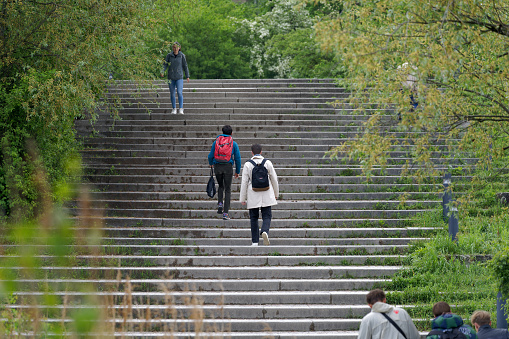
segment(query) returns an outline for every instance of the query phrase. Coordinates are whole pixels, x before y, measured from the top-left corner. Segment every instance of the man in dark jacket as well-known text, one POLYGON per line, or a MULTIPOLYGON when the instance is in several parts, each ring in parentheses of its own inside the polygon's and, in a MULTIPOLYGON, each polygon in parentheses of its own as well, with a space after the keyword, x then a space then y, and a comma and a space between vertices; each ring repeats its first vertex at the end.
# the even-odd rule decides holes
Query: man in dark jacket
POLYGON ((489 312, 483 311, 478 310, 473 313, 471 317, 471 324, 475 327, 479 339, 509 339, 509 334, 508 330, 503 328, 499 328, 495 329, 491 328, 491 316, 489 312))
POLYGON ((435 318, 432 321, 432 331, 427 334, 426 339, 440 339, 448 337, 451 338, 478 339, 477 335, 474 329, 463 323, 463 319, 459 316, 452 313, 449 305, 445 302, 439 302, 434 305, 432 310, 435 318))
POLYGON ((232 138, 232 127, 229 125, 224 125, 222 129, 223 134, 219 135, 213 143, 208 157, 209 165, 214 168, 215 175, 218 182, 218 214, 222 214, 224 220, 230 220, 229 212, 231 196, 231 187, 233 176, 233 164, 235 161, 235 178, 239 177, 241 166, 241 157, 238 145, 232 138), (220 149, 215 146, 220 139, 224 142, 226 142, 225 146, 229 150, 227 156, 227 160, 219 159, 218 160, 216 152, 220 149), (223 199, 223 192, 224 194, 224 202, 223 199))
POLYGON ((176 114, 175 89, 177 89, 178 98, 179 104, 179 113, 184 115, 183 102, 183 75, 184 71, 188 83, 189 81, 189 72, 187 62, 184 54, 180 50, 180 45, 178 42, 174 42, 172 48, 173 51, 168 54, 165 59, 164 64, 163 70, 160 77, 164 77, 164 73, 168 68, 168 82, 170 91, 170 95, 172 106, 172 114, 176 114))

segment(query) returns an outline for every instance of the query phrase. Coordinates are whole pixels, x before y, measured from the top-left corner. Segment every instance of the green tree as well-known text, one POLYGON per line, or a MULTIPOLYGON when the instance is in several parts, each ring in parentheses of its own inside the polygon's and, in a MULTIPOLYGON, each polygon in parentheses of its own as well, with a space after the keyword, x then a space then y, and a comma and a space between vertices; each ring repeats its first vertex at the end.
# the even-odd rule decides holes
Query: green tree
POLYGON ((33 182, 33 161, 27 151, 27 141, 32 139, 40 151, 42 162, 54 191, 63 182, 69 179, 68 161, 78 157, 73 125, 74 119, 96 110, 106 89, 108 76, 112 74, 116 78, 135 79, 146 78, 147 74, 143 71, 148 63, 153 63, 144 43, 144 36, 155 20, 146 20, 146 14, 151 11, 152 2, 87 0, 41 2, 33 0, 21 1, 4 1, 0 3, 0 162, 0 215, 14 215, 16 210, 29 217, 37 203, 39 194, 33 182))
POLYGON ((251 19, 239 20, 239 26, 237 32, 247 44, 245 48, 250 50, 250 65, 256 72, 257 77, 265 78, 312 77, 328 77, 340 74, 341 70, 337 66, 337 62, 333 54, 323 52, 316 41, 312 28, 317 20, 326 12, 330 11, 330 7, 319 4, 311 4, 303 5, 297 0, 277 0, 265 4, 270 10, 251 19), (316 16, 310 14, 315 12, 316 16))
POLYGON ((268 40, 265 45, 265 55, 269 65, 266 73, 279 77, 298 78, 323 78, 338 77, 343 75, 341 67, 337 67, 340 61, 336 61, 334 54, 322 51, 314 36, 314 31, 311 27, 292 31, 285 34, 279 34, 275 35, 268 40))
MULTIPOLYGON (((352 156, 371 160, 364 163, 366 172, 375 164, 384 165, 384 154, 406 140, 406 145, 412 145, 410 155, 422 170, 418 174, 428 176, 434 173, 436 148, 428 146, 431 140, 445 140, 449 147, 448 152, 441 152, 441 157, 451 159, 451 167, 467 157, 477 157, 483 166, 489 165, 490 156, 501 156, 509 147, 507 138, 509 117, 508 76, 509 10, 503 1, 480 2, 473 0, 458 1, 442 0, 432 2, 419 0, 346 1, 342 1, 342 10, 332 17, 317 24, 316 28, 323 47, 337 54, 347 68, 348 80, 343 82, 353 91, 352 101, 362 103, 367 91, 371 101, 379 104, 377 111, 371 113, 365 129, 359 132, 359 139, 344 145, 330 154, 334 157, 344 150, 352 156), (407 134, 397 141, 387 133, 388 127, 407 134), (395 124, 387 119, 387 111, 401 116, 401 121, 395 124), (410 95, 420 104, 412 110, 410 95), (403 86, 410 76, 416 86, 403 86), (368 143, 373 147, 365 147, 368 143), (375 143, 368 142, 376 139, 375 143)), ((365 114, 368 107, 360 105, 357 113, 365 114)))
MULTIPOLYGON (((249 66, 249 53, 235 34, 236 30, 234 17, 244 17, 244 7, 229 0, 192 0, 184 2, 178 2, 177 7, 161 11, 164 18, 163 21, 169 23, 158 28, 157 37, 150 44, 159 49, 159 57, 162 62, 167 53, 171 52, 171 42, 178 41, 182 47, 182 52, 186 55, 191 77, 196 79, 231 78, 252 78, 253 72, 249 66)), ((155 69, 154 73, 160 71, 155 69)))

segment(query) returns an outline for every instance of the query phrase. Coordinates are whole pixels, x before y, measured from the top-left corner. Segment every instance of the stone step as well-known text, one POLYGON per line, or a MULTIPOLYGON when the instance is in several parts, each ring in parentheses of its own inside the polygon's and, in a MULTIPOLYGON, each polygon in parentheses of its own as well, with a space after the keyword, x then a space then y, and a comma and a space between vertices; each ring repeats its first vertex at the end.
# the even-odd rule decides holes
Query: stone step
MULTIPOLYGON (((338 98, 330 98, 330 102, 323 98, 318 99, 312 98, 288 98, 274 102, 273 98, 265 98, 260 97, 256 98, 245 98, 241 99, 237 98, 223 98, 223 100, 217 100, 211 101, 210 98, 193 98, 192 102, 184 101, 184 108, 189 109, 212 109, 235 108, 233 109, 244 108, 262 108, 266 109, 279 108, 295 109, 308 108, 334 108, 342 110, 348 109, 349 110, 358 109, 360 105, 346 103, 336 104, 332 104, 338 98)), ((153 101, 147 98, 141 102, 135 99, 129 101, 125 100, 119 110, 121 112, 125 109, 137 109, 142 111, 146 110, 171 109, 172 105, 169 96, 161 96, 153 99, 153 101)), ((375 104, 361 106, 361 107, 378 108, 375 104)), ((176 107, 180 107, 178 100, 176 100, 176 107)))
MULTIPOLYGON (((370 228, 366 227, 358 228, 289 228, 280 228, 274 227, 270 232, 271 237, 288 240, 298 238, 321 238, 324 240, 338 238, 354 237, 359 238, 360 236, 381 238, 392 236, 405 237, 409 234, 414 236, 436 231, 436 228, 370 228)), ((139 237, 158 238, 177 238, 202 239, 200 238, 222 239, 241 238, 246 236, 246 232, 250 233, 250 228, 241 229, 223 228, 208 228, 178 227, 174 226, 172 227, 120 227, 102 228, 102 231, 110 237, 115 237, 128 236, 131 238, 139 237)))
MULTIPOLYGON (((273 95, 268 96, 264 96, 259 93, 255 96, 250 93, 241 93, 237 96, 219 96, 212 101, 208 92, 206 96, 201 97, 197 95, 193 95, 192 100, 184 98, 185 105, 205 104, 214 105, 218 104, 255 103, 261 103, 288 104, 292 105, 303 104, 317 104, 332 105, 338 108, 353 108, 364 107, 377 108, 379 104, 373 103, 367 103, 351 104, 344 100, 348 98, 348 93, 336 94, 329 97, 322 95, 318 97, 314 96, 303 97, 299 96, 292 97, 288 95, 279 97, 275 103, 273 95)), ((121 104, 123 108, 131 106, 142 108, 153 107, 160 107, 160 105, 171 105, 169 93, 163 90, 149 96, 144 96, 124 97, 121 104)), ((114 104, 115 100, 108 101, 106 97, 107 103, 114 104)), ((103 105, 101 109, 107 109, 108 105, 103 105)), ((178 104, 178 97, 176 97, 176 104, 178 104)))
MULTIPOLYGON (((88 220, 98 225, 102 222, 111 227, 127 227, 131 226, 140 227, 148 226, 153 227, 186 227, 213 228, 250 229, 250 222, 247 218, 225 221, 217 218, 202 218, 198 219, 176 218, 169 218, 163 217, 159 218, 139 217, 112 217, 104 216, 98 217, 90 216, 88 220)), ((272 219, 271 228, 274 231, 277 227, 298 228, 319 227, 324 228, 351 227, 362 228, 366 227, 381 228, 402 228, 408 223, 408 219, 401 218, 351 218, 345 219, 333 218, 325 220, 313 218, 293 219, 272 219)), ((79 219, 73 218, 79 225, 79 219)), ((413 229, 411 226, 407 229, 413 229)))
MULTIPOLYGON (((273 255, 268 256, 260 255, 229 256, 226 258, 223 256, 196 256, 192 255, 186 256, 164 255, 155 256, 145 255, 113 255, 97 257, 77 257, 78 260, 84 263, 80 266, 84 266, 91 260, 99 260, 112 261, 119 266, 132 266, 136 264, 140 266, 188 266, 190 265, 198 267, 221 267, 226 266, 233 267, 250 265, 253 266, 310 266, 343 265, 371 265, 375 264, 384 265, 393 265, 407 261, 405 255, 395 255, 386 254, 382 255, 316 255, 312 256, 292 255, 281 256, 273 255)), ((357 289, 349 286, 351 280, 345 280, 341 288, 336 289, 357 289)), ((304 290, 304 285, 299 285, 299 290, 304 290)), ((311 283, 307 288, 313 288, 311 283)), ((238 288, 245 289, 239 286, 238 288)))
MULTIPOLYGON (((204 152, 202 157, 190 158, 185 158, 168 156, 154 157, 123 157, 119 156, 111 157, 88 157, 84 154, 83 159, 85 164, 91 163, 103 165, 124 165, 128 164, 133 165, 139 164, 140 165, 199 165, 208 164, 207 157, 208 152, 204 152)), ((326 158, 303 158, 296 156, 285 158, 285 165, 300 166, 310 165, 312 166, 332 164, 333 163, 339 165, 339 161, 326 158)), ((478 160, 474 158, 455 159, 451 160, 442 158, 429 158, 429 162, 441 165, 447 164, 459 166, 476 164, 478 160)), ((397 158, 390 158, 386 161, 388 165, 403 164, 407 163, 412 164, 416 162, 413 158, 403 157, 397 158)), ((355 163, 355 160, 346 160, 344 158, 340 161, 343 163, 355 163)), ((114 151, 111 156, 115 156, 114 151)))
MULTIPOLYGON (((170 155, 168 150, 140 149, 135 148, 125 150, 117 149, 113 150, 107 149, 86 149, 82 151, 83 156, 87 158, 95 157, 102 158, 108 157, 115 158, 165 158, 170 155)), ((269 150, 262 152, 266 157, 276 162, 284 163, 286 159, 297 159, 309 160, 324 159, 324 154, 327 150, 323 152, 309 151, 273 151, 269 150)), ((207 159, 210 149, 198 147, 190 151, 180 150, 174 150, 170 153, 172 158, 189 159, 207 159)), ((410 158, 412 153, 408 150, 386 152, 389 159, 398 160, 402 158, 410 158)), ((436 161, 443 155, 449 155, 449 152, 430 152, 430 157, 436 161)), ((241 159, 250 159, 252 155, 250 151, 245 150, 240 152, 241 159)), ((325 157, 325 160, 330 160, 325 157)))
MULTIPOLYGON (((194 236, 190 239, 186 238, 162 237, 163 236, 148 237, 144 235, 136 237, 124 237, 120 236, 112 237, 103 237, 103 240, 106 245, 112 244, 129 246, 133 245, 140 246, 147 245, 151 246, 156 245, 171 247, 175 244, 179 246, 241 246, 250 245, 250 230, 245 230, 244 235, 236 238, 203 238, 194 236)), ((369 246, 373 246, 380 245, 384 246, 397 245, 406 245, 412 241, 423 241, 428 239, 415 237, 409 238, 396 237, 394 238, 317 238, 310 237, 294 238, 282 238, 277 236, 270 232, 271 245, 283 247, 286 246, 300 246, 304 245, 315 246, 342 246, 346 245, 369 246)), ((278 248, 275 248, 276 253, 278 248)))
MULTIPOLYGON (((298 245, 280 245, 277 238, 271 238, 271 246, 251 246, 251 241, 248 235, 244 239, 245 245, 202 245, 198 246, 190 245, 160 245, 152 244, 148 247, 145 245, 131 245, 128 247, 121 245, 117 245, 91 246, 90 249, 99 250, 103 250, 109 255, 146 255, 148 254, 161 256, 174 255, 184 256, 193 255, 220 256, 237 255, 241 256, 252 255, 259 255, 290 256, 294 255, 301 256, 328 255, 344 255, 351 254, 355 255, 384 254, 405 254, 409 245, 308 245, 304 244, 298 245), (151 253, 147 253, 149 248, 151 253)), ((5 245, 5 249, 16 249, 11 245, 5 245)), ((363 274, 369 274, 362 269, 363 274)), ((370 272, 374 274, 369 276, 377 276, 374 272, 370 272)), ((363 277, 366 275, 358 275, 363 277)))
MULTIPOLYGON (((261 279, 329 279, 360 278, 377 277, 382 278, 392 275, 402 268, 398 266, 278 266, 258 266, 228 267, 222 266, 220 270, 214 267, 180 266, 140 267, 90 267, 86 266, 80 267, 42 267, 38 270, 48 278, 57 277, 73 276, 86 278, 91 275, 97 279, 116 276, 129 277, 135 279, 149 278, 174 277, 180 279, 214 279, 218 280, 231 279, 248 279, 252 280, 261 279)), ((299 291, 286 292, 290 298, 295 298, 301 293, 307 293, 299 291)), ((23 271, 25 267, 12 267, 12 271, 23 271)), ((319 294, 329 294, 329 291, 313 291, 319 294)), ((338 295, 345 296, 345 291, 337 291, 338 295)), ((269 303, 280 303, 280 301, 273 300, 269 303)), ((319 303, 315 300, 307 302, 319 303)), ((232 301, 228 303, 236 303, 232 301)))
MULTIPOLYGON (((379 219, 388 218, 395 218, 399 217, 408 218, 416 214, 427 211, 423 209, 401 210, 394 210, 386 209, 374 210, 370 209, 358 210, 286 210, 272 209, 272 215, 274 219, 298 219, 319 218, 325 220, 339 218, 375 218, 379 219)), ((93 208, 94 213, 99 213, 104 216, 115 217, 162 218, 220 218, 215 211, 206 210, 176 209, 140 209, 142 208, 130 209, 123 208, 121 209, 93 208)), ((231 219, 248 219, 248 210, 240 210, 241 206, 240 203, 233 203, 229 212, 231 219)), ((81 211, 80 207, 73 210, 79 214, 81 211)))
MULTIPOLYGON (((364 192, 389 191, 395 194, 394 192, 413 192, 417 191, 424 192, 437 192, 437 185, 425 184, 380 184, 374 184, 365 183, 363 184, 328 184, 324 185, 308 184, 290 184, 280 185, 280 194, 299 193, 326 193, 341 192, 345 193, 356 192, 364 192)), ((104 191, 108 190, 125 192, 124 191, 161 192, 173 192, 176 199, 182 199, 179 195, 186 192, 201 193, 204 199, 206 196, 205 189, 206 181, 200 184, 172 184, 130 183, 101 183, 99 182, 93 183, 94 190, 99 191, 104 191)), ((232 194, 236 192, 240 192, 240 183, 234 181, 231 188, 232 194)), ((283 194, 283 201, 285 199, 283 194)))
MULTIPOLYGON (((145 133, 154 132, 166 132, 170 135, 174 132, 180 133, 185 132, 199 132, 210 133, 213 135, 221 134, 221 130, 212 129, 205 126, 181 125, 176 125, 170 124, 171 120, 167 120, 160 124, 153 125, 152 122, 158 122, 149 120, 150 124, 133 124, 117 123, 112 123, 105 121, 101 124, 80 126, 80 131, 98 131, 103 134, 110 132, 141 132, 145 133)), ((253 125, 253 121, 250 125, 242 126, 236 125, 235 129, 235 133, 248 132, 259 132, 266 131, 282 133, 283 132, 293 132, 297 131, 316 132, 357 132, 359 127, 347 121, 343 121, 334 125, 330 125, 325 120, 323 124, 312 124, 308 125, 298 124, 288 124, 275 126, 259 125, 253 125)))
MULTIPOLYGON (((153 119, 151 115, 147 117, 147 113, 142 112, 139 119, 129 119, 115 120, 109 116, 104 116, 100 115, 93 125, 88 120, 80 120, 76 121, 76 127, 81 131, 85 131, 93 129, 108 128, 114 129, 118 127, 134 127, 141 126, 145 128, 151 128, 160 127, 158 128, 188 130, 192 129, 197 130, 216 131, 217 134, 221 134, 222 125, 207 125, 206 119, 160 119, 162 120, 153 119)), ((334 118, 329 115, 321 119, 311 120, 296 116, 295 119, 286 120, 278 120, 276 125, 273 120, 260 119, 256 120, 252 119, 235 119, 234 124, 234 130, 235 136, 240 131, 250 128, 265 128, 270 127, 276 129, 281 126, 285 127, 300 128, 315 126, 349 126, 357 128, 365 121, 365 119, 347 115, 342 115, 334 118)), ((177 118, 188 117, 177 114, 177 118)), ((170 115, 174 118, 176 116, 170 115)))
MULTIPOLYGON (((134 300, 143 300, 148 303, 161 305, 169 297, 174 298, 176 305, 183 304, 182 298, 189 297, 194 297, 201 301, 205 305, 216 304, 220 303, 226 305, 275 305, 301 304, 340 305, 358 305, 365 304, 366 291, 306 291, 302 292, 296 291, 249 291, 245 292, 239 291, 227 292, 229 291, 209 292, 194 291, 186 292, 177 292, 170 291, 166 292, 133 292, 130 294, 134 300)), ((66 295, 76 300, 83 299, 93 295, 101 297, 109 296, 115 298, 122 298, 125 294, 122 292, 107 292, 103 291, 91 292, 82 292, 65 291, 61 292, 48 293, 49 296, 62 297, 66 295)), ((19 292, 12 294, 19 297, 26 296, 38 296, 43 294, 39 292, 19 292)))
MULTIPOLYGON (((322 305, 318 304, 298 305, 300 304, 290 305, 283 304, 281 305, 204 305, 202 309, 206 315, 205 318, 210 319, 217 318, 219 313, 223 314, 228 319, 289 319, 312 318, 318 317, 323 318, 335 318, 339 317, 348 318, 360 318, 369 313, 369 306, 322 305)), ((168 308, 160 305, 135 305, 131 306, 132 310, 136 312, 150 310, 152 314, 157 314, 168 310, 168 308)), ((195 309, 195 305, 173 305, 172 307, 180 313, 184 318, 195 309)), ((91 309, 95 307, 84 305, 68 305, 68 310, 91 309)), ((63 310, 63 307, 57 306, 52 307, 48 306, 43 309, 63 310)), ((112 305, 111 308, 117 310, 123 310, 123 305, 112 305)), ((8 309, 20 309, 23 307, 7 306, 8 309)), ((163 279, 160 283, 167 283, 163 279)), ((134 287, 136 282, 131 281, 134 287)), ((42 305, 34 308, 43 308, 42 305)))
MULTIPOLYGON (((118 117, 124 121, 135 120, 165 120, 174 121, 178 124, 189 121, 214 121, 213 128, 229 123, 234 127, 237 120, 243 121, 251 119, 253 121, 272 121, 275 126, 279 121, 292 120, 329 120, 333 118, 338 118, 338 120, 350 120, 353 110, 337 109, 285 109, 274 109, 270 110, 266 109, 185 109, 185 114, 171 114, 171 110, 163 109, 149 113, 147 110, 133 109, 128 110, 127 107, 118 117)), ((387 115, 394 115, 390 110, 387 115)), ((105 114, 111 114, 107 112, 105 114)))
MULTIPOLYGON (((185 200, 203 200, 204 196, 203 192, 181 192, 177 194, 174 192, 168 192, 118 191, 103 191, 105 192, 94 191, 91 195, 93 199, 102 200, 170 200, 174 199, 185 200)), ((402 192, 398 194, 391 192, 375 192, 357 193, 355 192, 347 193, 286 193, 280 194, 279 201, 312 199, 313 200, 375 200, 384 201, 401 199, 402 192)), ((432 192, 428 193, 418 192, 406 192, 405 199, 410 200, 418 200, 416 201, 429 200, 436 201, 442 198, 442 192, 432 192)), ((239 201, 239 192, 232 192, 232 201, 239 201)), ((461 194, 456 192, 455 194, 461 194)))
MULTIPOLYGON (((351 320, 330 318, 332 319, 309 318, 311 319, 280 320, 276 319, 244 320, 229 319, 221 320, 213 320, 205 319, 200 322, 199 328, 205 328, 209 329, 217 328, 217 330, 222 332, 221 328, 226 328, 233 333, 237 332, 252 331, 258 332, 269 329, 273 331, 327 331, 352 330, 359 327, 360 319, 353 319, 351 320)), ((161 328, 171 326, 186 328, 192 333, 195 332, 194 327, 196 324, 196 320, 178 320, 157 318, 148 322, 144 320, 129 320, 125 321, 119 317, 116 322, 116 326, 120 331, 123 326, 129 327, 136 326, 146 329, 148 327, 157 332, 161 328)), ((198 330, 202 338, 202 331, 198 330)), ((190 334, 187 335, 195 336, 190 334)))
MULTIPOLYGON (((265 79, 260 81, 248 79, 224 79, 219 80, 205 79, 195 79, 190 82, 184 82, 185 87, 209 88, 222 89, 220 88, 249 87, 262 87, 266 88, 271 87, 288 87, 292 88, 309 87, 330 87, 339 88, 332 79, 326 79, 314 81, 308 81, 305 79, 265 79)), ((112 90, 124 90, 134 94, 137 90, 160 88, 168 91, 168 84, 166 80, 161 80, 143 84, 144 83, 121 84, 109 89, 112 90)))
MULTIPOLYGON (((283 291, 287 292, 294 291, 328 291, 332 290, 337 291, 345 291, 363 289, 369 289, 376 284, 380 285, 390 281, 386 279, 371 278, 353 279, 272 279, 262 279, 258 280, 250 279, 225 279, 221 280, 199 279, 188 280, 163 278, 158 279, 71 279, 61 278, 63 279, 42 279, 44 280, 17 279, 16 281, 26 287, 25 292, 29 291, 29 287, 38 282, 42 282, 50 286, 72 286, 79 289, 84 285, 88 285, 92 284, 101 286, 104 291, 113 288, 117 291, 122 284, 131 284, 131 290, 139 292, 156 291, 161 290, 161 286, 165 286, 167 290, 176 291, 207 291, 211 292, 218 291, 235 291, 239 292, 256 291, 283 291)), ((223 307, 245 309, 247 312, 247 306, 224 305, 223 307)), ((266 308, 281 307, 286 308, 286 305, 265 305, 266 308)), ((159 262, 165 261, 163 257, 152 257, 152 260, 159 262)), ((346 306, 338 305, 330 305, 334 308, 346 308, 346 306)), ((156 309, 160 307, 159 305, 146 305, 146 307, 153 307, 156 309)), ((367 308, 367 306, 352 306, 361 309, 367 308)), ((325 306, 322 305, 315 305, 316 308, 321 308, 325 306)), ((214 305, 208 305, 204 307, 210 308, 215 306, 214 305)), ((311 309, 314 305, 306 305, 311 309)), ((181 305, 182 309, 189 306, 181 305)), ((256 305, 250 305, 254 307, 261 307, 256 305)), ((203 261, 207 258, 199 258, 203 261)))
MULTIPOLYGON (((116 145, 123 144, 145 144, 164 145, 168 144, 172 146, 175 145, 199 145, 211 147, 213 140, 217 135, 212 138, 208 138, 199 137, 188 139, 178 139, 166 137, 159 138, 149 137, 135 137, 127 138, 116 136, 109 136, 111 137, 90 134, 90 136, 83 136, 84 143, 93 145, 102 144, 110 148, 116 145)), ((268 139, 270 145, 285 145, 289 147, 297 147, 301 145, 310 145, 317 146, 326 145, 334 147, 339 145, 338 140, 349 139, 355 139, 357 133, 349 132, 340 133, 341 138, 320 138, 320 139, 309 137, 310 138, 280 137, 272 137, 268 139)), ((256 137, 245 137, 236 135, 234 139, 239 145, 251 145, 255 143, 260 143, 260 139, 256 137)), ((396 141, 404 144, 409 143, 410 139, 400 138, 396 141)), ((442 140, 439 144, 444 142, 442 140)))
MULTIPOLYGON (((138 175, 124 175, 115 173, 116 168, 111 169, 111 166, 107 175, 87 175, 85 178, 103 183, 122 183, 175 184, 179 183, 186 184, 192 184, 207 183, 210 176, 210 168, 208 168, 209 175, 190 175, 183 177, 179 175, 150 175, 149 173, 138 175)), ((365 176, 342 176, 338 175, 334 176, 306 175, 277 175, 279 185, 296 184, 294 183, 305 184, 325 185, 352 184, 366 184, 368 181, 365 176)), ((413 181, 415 180, 403 178, 400 176, 371 176, 369 180, 374 183, 381 184, 397 184, 403 181, 413 181)), ((428 177, 428 182, 434 182, 438 184, 443 180, 441 177, 428 177)), ((243 175, 239 175, 239 182, 243 175)))
MULTIPOLYGON (((297 210, 301 211, 312 210, 322 211, 330 210, 334 211, 355 210, 374 210, 378 209, 391 210, 397 210, 401 203, 397 201, 386 200, 382 201, 371 200, 367 201, 358 200, 342 201, 325 201, 321 200, 313 201, 312 200, 290 201, 283 200, 278 202, 278 205, 272 209, 274 217, 279 213, 286 213, 297 210)), ((210 199, 206 201, 182 200, 172 200, 168 201, 158 200, 100 200, 96 201, 97 205, 115 209, 120 211, 123 210, 135 209, 146 210, 150 209, 159 210, 202 210, 211 210, 215 212, 217 208, 217 201, 211 201, 210 199)), ((426 201, 428 200, 415 201, 407 200, 404 205, 408 208, 415 206, 420 209, 430 209, 435 207, 442 201, 426 201)), ((231 206, 237 209, 243 208, 239 203, 234 202, 231 206)))
MULTIPOLYGON (((244 245, 202 245, 198 246, 190 245, 150 245, 151 254, 158 255, 205 255, 209 256, 218 255, 237 255, 241 256, 248 255, 268 255, 272 254, 276 256, 299 255, 299 256, 314 255, 335 255, 358 254, 404 254, 408 249, 408 245, 308 245, 304 244, 298 245, 283 245, 279 244, 278 239, 271 237, 271 246, 251 246, 251 241, 248 235, 244 239, 244 245)), ((131 245, 127 248, 121 245, 107 245, 103 247, 107 254, 138 255, 142 255, 147 254, 147 245, 131 245)), ((370 272, 376 275, 367 275, 370 276, 377 276, 374 272, 370 272)), ((361 271, 367 274, 368 272, 361 271)))
MULTIPOLYGON (((159 166, 135 166, 125 165, 123 166, 118 166, 114 168, 116 175, 160 175, 169 176, 173 175, 184 176, 210 176, 210 168, 173 167, 159 166)), ((278 166, 277 171, 278 177, 291 176, 355 176, 359 176, 363 177, 362 169, 359 165, 349 167, 345 166, 332 168, 318 167, 304 167, 300 168, 292 167, 284 167, 278 166)), ((385 169, 373 168, 373 176, 401 176, 403 169, 400 167, 390 167, 385 169)), ((102 165, 92 165, 85 168, 89 174, 102 175, 111 175, 111 167, 102 165)), ((465 176, 452 176, 452 182, 459 182, 465 176)), ((418 170, 424 170, 422 167, 408 169, 408 173, 413 173, 418 170)), ((443 172, 448 171, 447 167, 437 168, 443 172)))
MULTIPOLYGON (((351 95, 342 88, 331 86, 316 86, 286 87, 280 86, 276 87, 254 86, 250 85, 242 86, 235 86, 219 88, 212 86, 203 87, 188 85, 184 85, 183 90, 184 96, 191 94, 195 96, 203 95, 207 93, 213 93, 217 95, 237 95, 240 93, 248 93, 254 96, 257 94, 266 95, 272 94, 276 96, 282 96, 286 93, 290 94, 294 96, 299 95, 312 97, 318 94, 324 93, 343 94, 351 95)), ((160 95, 169 92, 169 88, 165 86, 151 89, 141 89, 133 92, 132 89, 111 89, 106 93, 105 97, 122 97, 153 96, 160 95)))

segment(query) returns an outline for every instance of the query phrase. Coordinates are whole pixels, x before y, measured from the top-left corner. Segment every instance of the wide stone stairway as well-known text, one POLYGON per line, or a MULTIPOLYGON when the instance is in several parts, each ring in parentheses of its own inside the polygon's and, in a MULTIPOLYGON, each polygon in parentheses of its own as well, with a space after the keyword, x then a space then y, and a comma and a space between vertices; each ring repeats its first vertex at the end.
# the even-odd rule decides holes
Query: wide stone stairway
MULTIPOLYGON (((130 295, 129 316, 121 316, 121 309, 128 306, 118 302, 117 336, 134 337, 325 338, 356 338, 361 318, 370 311, 364 300, 368 290, 380 286, 405 264, 405 254, 411 241, 427 237, 435 229, 417 229, 408 220, 412 215, 438 206, 440 197, 433 186, 412 184, 400 178, 401 167, 408 158, 402 149, 392 152, 388 168, 368 181, 362 175, 359 164, 343 159, 332 161, 324 156, 326 151, 355 136, 366 117, 354 115, 349 104, 333 107, 330 102, 345 100, 350 94, 327 79, 295 80, 194 80, 184 85, 185 114, 172 115, 168 89, 165 81, 152 82, 153 88, 120 81, 110 88, 109 100, 120 100, 119 120, 113 121, 106 106, 93 126, 87 121, 78 121, 77 128, 85 143, 83 156, 96 210, 104 216, 104 251, 102 273, 105 285, 120 280, 130 295), (238 201, 241 178, 233 180, 231 219, 225 222, 217 212, 217 200, 207 197, 205 190, 210 172, 207 159, 212 143, 224 124, 233 126, 233 137, 240 147, 243 165, 250 157, 250 146, 255 143, 263 144, 263 155, 272 161, 279 177, 281 195, 273 211, 270 246, 251 247, 248 212, 238 201), (400 192, 408 192, 404 207, 398 199, 400 192)), ((118 296, 126 294, 124 290, 112 291, 105 288, 103 293, 118 296)))

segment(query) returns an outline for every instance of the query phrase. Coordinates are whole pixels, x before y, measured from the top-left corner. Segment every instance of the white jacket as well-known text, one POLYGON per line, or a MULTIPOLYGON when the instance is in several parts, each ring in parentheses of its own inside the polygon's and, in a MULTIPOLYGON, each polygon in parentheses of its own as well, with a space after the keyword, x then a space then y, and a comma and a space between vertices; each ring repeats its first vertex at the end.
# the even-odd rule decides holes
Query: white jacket
POLYGON ((421 338, 419 333, 407 312, 403 309, 381 302, 376 302, 373 306, 371 312, 362 319, 359 331, 358 339, 404 339, 403 335, 380 313, 385 313, 405 332, 407 339, 419 339, 421 338))
MULTIPOLYGON (((242 174, 242 179, 240 195, 240 202, 247 202, 247 208, 249 209, 276 205, 277 203, 276 199, 279 195, 279 187, 276 173, 270 160, 267 160, 263 166, 268 169, 269 183, 269 190, 263 191, 253 191, 251 182, 252 172, 254 165, 249 161, 244 164, 242 174)), ((260 155, 256 155, 251 158, 256 164, 260 164, 263 161, 264 157, 260 155)))

